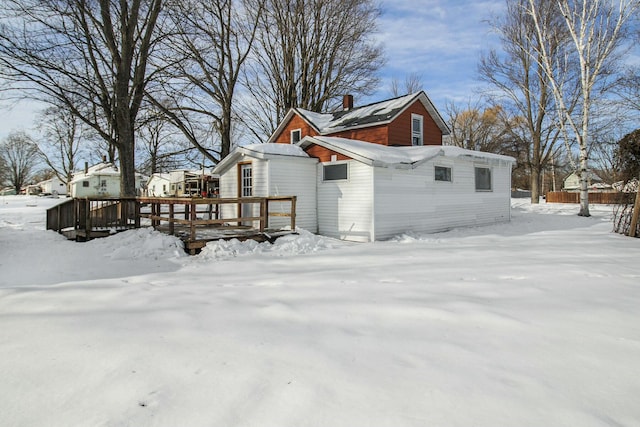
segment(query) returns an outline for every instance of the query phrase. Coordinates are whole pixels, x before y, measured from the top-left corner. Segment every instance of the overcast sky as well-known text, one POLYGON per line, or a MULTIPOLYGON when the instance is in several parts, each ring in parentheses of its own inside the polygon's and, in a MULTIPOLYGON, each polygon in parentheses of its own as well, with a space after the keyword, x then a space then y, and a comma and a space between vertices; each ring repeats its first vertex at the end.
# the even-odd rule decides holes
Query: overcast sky
MULTIPOLYGON (((476 65, 481 51, 497 45, 496 37, 492 34, 486 20, 504 9, 504 0, 387 0, 382 3, 383 13, 379 22, 378 38, 385 48, 387 63, 381 72, 382 84, 373 96, 362 100, 355 99, 355 106, 386 99, 391 97, 390 82, 394 77, 403 83, 406 74, 415 73, 421 76, 425 91, 443 115, 446 101, 464 102, 474 95, 473 91, 478 85, 476 78, 476 65)), ((21 129, 31 133, 36 118, 35 107, 26 103, 11 107, 1 102, 0 117, 0 140, 13 130, 21 129)))

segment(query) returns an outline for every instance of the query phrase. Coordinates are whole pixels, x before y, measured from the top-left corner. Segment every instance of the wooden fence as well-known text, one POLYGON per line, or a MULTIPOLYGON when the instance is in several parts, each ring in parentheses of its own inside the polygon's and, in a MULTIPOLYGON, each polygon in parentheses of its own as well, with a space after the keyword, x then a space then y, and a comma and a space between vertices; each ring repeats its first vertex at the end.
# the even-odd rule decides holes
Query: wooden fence
MULTIPOLYGON (((609 192, 590 192, 588 196, 590 204, 625 204, 634 202, 635 193, 609 192)), ((547 203, 579 203, 579 192, 547 192, 545 198, 547 203)))

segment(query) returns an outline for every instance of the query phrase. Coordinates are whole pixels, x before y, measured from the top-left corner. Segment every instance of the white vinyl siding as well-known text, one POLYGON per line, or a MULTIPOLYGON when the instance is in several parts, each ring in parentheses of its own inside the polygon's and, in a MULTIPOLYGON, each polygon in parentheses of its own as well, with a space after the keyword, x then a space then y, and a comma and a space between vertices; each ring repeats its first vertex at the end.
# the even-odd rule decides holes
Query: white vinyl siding
POLYGON ((436 185, 433 172, 433 164, 428 162, 413 170, 403 170, 384 168, 375 168, 375 240, 384 240, 405 232, 432 233, 459 227, 486 225, 510 220, 510 184, 511 168, 509 163, 495 160, 493 168, 494 187, 501 190, 492 192, 475 192, 475 167, 471 161, 455 159, 453 168, 455 172, 452 185, 436 185))
MULTIPOLYGON (((317 159, 303 158, 285 158, 281 159, 272 159, 268 161, 269 167, 269 196, 297 196, 296 207, 296 226, 313 233, 318 232, 316 201, 316 171, 317 159)), ((269 221, 270 226, 275 228, 286 227, 290 225, 290 217, 271 217, 269 221)), ((290 212, 290 202, 272 202, 269 209, 273 212, 290 212)))
POLYGON ((347 180, 333 181, 322 181, 322 169, 323 165, 319 163, 317 172, 318 180, 317 194, 318 224, 319 234, 346 240, 366 242, 373 240, 373 168, 356 161, 348 161, 349 175, 347 180))
MULTIPOLYGON (((315 192, 317 159, 287 157, 280 159, 251 159, 252 165, 253 197, 280 196, 297 196, 296 213, 296 225, 311 232, 317 232, 316 196, 315 192)), ((235 163, 220 175, 220 198, 232 198, 237 197, 238 167, 235 163)), ((290 217, 274 217, 269 218, 269 228, 275 228, 290 226, 290 217)), ((236 216, 237 204, 225 204, 221 206, 222 218, 230 218, 236 216)), ((289 203, 274 203, 270 204, 271 212, 289 212, 289 203)), ((255 203, 253 214, 259 216, 259 205, 255 203)), ((253 226, 258 226, 257 222, 253 226)))

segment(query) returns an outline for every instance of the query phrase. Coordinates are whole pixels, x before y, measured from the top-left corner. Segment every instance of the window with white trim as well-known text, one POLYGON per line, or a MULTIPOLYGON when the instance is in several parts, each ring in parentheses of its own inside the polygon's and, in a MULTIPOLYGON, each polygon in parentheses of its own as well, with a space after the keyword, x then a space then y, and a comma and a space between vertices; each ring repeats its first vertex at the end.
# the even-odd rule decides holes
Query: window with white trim
POLYGON ((323 165, 323 181, 327 181, 346 180, 348 177, 348 163, 338 163, 336 164, 327 164, 323 165))
POLYGON ((300 141, 301 137, 301 129, 294 129, 296 130, 292 130, 290 134, 290 140, 291 144, 294 144, 300 141))
POLYGON ((412 141, 412 145, 417 146, 423 146, 423 116, 415 114, 411 114, 411 127, 412 141))
POLYGON ((475 187, 476 191, 492 191, 492 184, 491 169, 487 167, 475 167, 475 187))
POLYGON ((452 170, 450 167, 440 166, 435 166, 435 181, 442 181, 451 182, 452 180, 452 170))

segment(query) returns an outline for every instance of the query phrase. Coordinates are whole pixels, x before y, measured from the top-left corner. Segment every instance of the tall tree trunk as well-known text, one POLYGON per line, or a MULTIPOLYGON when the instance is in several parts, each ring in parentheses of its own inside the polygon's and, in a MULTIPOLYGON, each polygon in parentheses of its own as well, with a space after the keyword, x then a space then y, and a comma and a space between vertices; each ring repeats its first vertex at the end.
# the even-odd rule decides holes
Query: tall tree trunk
POLYGON ((588 169, 588 158, 586 146, 581 144, 580 153, 580 210, 578 214, 580 216, 590 217, 590 214, 589 210, 588 189, 589 174, 588 169))
POLYGON ((120 143, 118 144, 118 148, 120 168, 120 189, 122 197, 133 197, 137 196, 135 177, 135 142, 134 138, 133 127, 129 127, 130 131, 126 133, 121 131, 120 136, 120 143))

